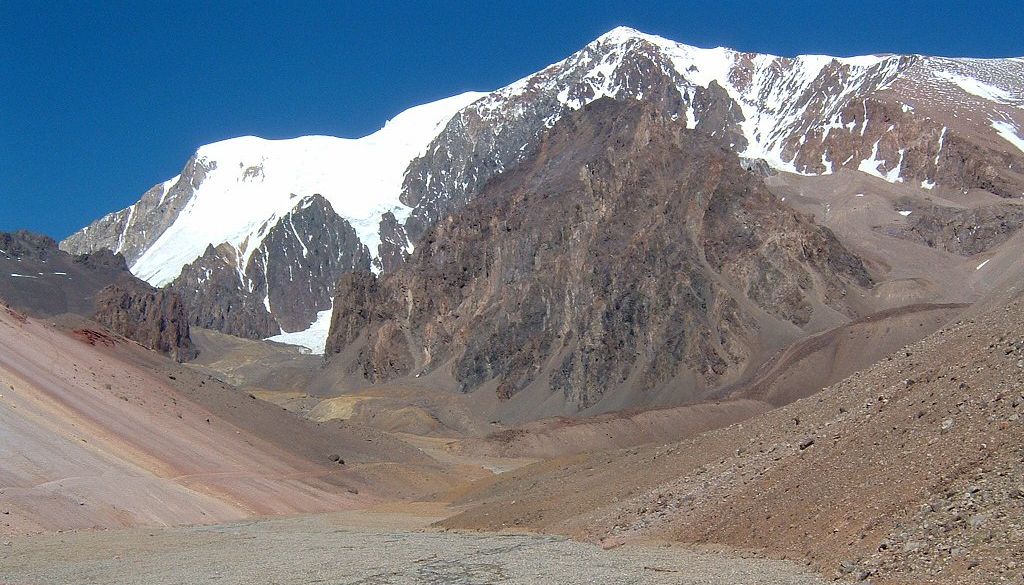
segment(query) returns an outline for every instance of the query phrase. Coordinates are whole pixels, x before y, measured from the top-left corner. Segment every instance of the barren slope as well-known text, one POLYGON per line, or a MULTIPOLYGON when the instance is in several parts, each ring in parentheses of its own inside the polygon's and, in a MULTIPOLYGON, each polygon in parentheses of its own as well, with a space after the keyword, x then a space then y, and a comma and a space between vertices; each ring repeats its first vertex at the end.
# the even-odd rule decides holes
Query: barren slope
POLYGON ((809 560, 824 573, 858 577, 874 575, 875 582, 900 583, 934 582, 985 583, 1021 578, 1024 567, 1024 530, 1019 520, 1024 513, 1024 421, 1024 305, 1018 284, 1013 300, 983 314, 965 318, 815 395, 742 423, 681 442, 547 462, 517 470, 479 486, 465 502, 471 509, 445 522, 445 526, 495 528, 513 526, 574 534, 613 543, 636 539, 663 538, 693 543, 713 543, 809 560))
POLYGON ((0 503, 2 532, 19 533, 74 528, 219 522, 257 515, 328 511, 364 506, 391 497, 417 498, 448 489, 458 478, 421 451, 377 431, 335 423, 329 427, 301 419, 146 350, 89 322, 65 319, 74 329, 67 333, 0 306, 0 503), (332 455, 345 459, 344 464, 332 460, 332 455))

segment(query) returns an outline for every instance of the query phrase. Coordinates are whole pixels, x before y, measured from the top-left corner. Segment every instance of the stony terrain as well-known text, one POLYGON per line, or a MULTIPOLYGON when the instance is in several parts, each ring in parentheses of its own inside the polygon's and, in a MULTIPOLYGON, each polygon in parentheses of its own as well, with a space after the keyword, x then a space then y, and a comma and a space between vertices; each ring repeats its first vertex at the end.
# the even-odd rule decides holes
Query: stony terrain
POLYGON ((476 506, 444 525, 487 528, 518 527, 573 534, 609 544, 652 537, 692 543, 715 543, 810 561, 824 574, 883 583, 991 583, 1024 578, 1024 501, 1021 480, 1024 475, 1024 394, 1024 304, 1018 284, 1005 292, 1010 298, 974 312, 818 394, 740 424, 707 433, 687 441, 541 463, 512 472, 477 488, 466 501, 476 506))
POLYGON ((69 533, 20 539, 0 547, 0 583, 68 583, 164 585, 209 582, 232 584, 272 583, 280 585, 323 583, 354 585, 386 584, 403 585, 577 584, 586 583, 701 585, 818 585, 825 582, 790 563, 694 552, 673 548, 627 547, 610 550, 553 536, 440 533, 415 530, 417 524, 391 512, 338 514, 202 527, 155 530, 147 529, 69 533))

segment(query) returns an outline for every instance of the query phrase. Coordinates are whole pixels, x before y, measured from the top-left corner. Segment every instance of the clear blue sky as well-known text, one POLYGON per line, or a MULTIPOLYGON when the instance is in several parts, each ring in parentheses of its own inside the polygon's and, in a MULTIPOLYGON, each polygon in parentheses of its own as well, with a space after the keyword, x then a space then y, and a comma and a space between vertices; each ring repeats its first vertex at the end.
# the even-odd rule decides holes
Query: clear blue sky
POLYGON ((247 133, 275 139, 313 133, 355 137, 377 130, 387 118, 407 107, 468 90, 492 90, 564 57, 614 26, 625 25, 698 46, 721 46, 787 55, 810 53, 845 55, 879 52, 909 52, 962 56, 1024 56, 1024 16, 1020 1, 936 2, 905 1, 671 2, 487 2, 221 2, 106 1, 101 3, 0 0, 0 230, 27 228, 61 238, 105 213, 130 205, 151 185, 175 175, 196 146, 247 133))

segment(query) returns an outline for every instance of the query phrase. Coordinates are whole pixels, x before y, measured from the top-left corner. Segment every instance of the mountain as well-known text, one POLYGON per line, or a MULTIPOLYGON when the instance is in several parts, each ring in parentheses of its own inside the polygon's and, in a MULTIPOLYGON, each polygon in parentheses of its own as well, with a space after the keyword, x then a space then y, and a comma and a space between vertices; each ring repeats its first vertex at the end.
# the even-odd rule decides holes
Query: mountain
POLYGON ((526 392, 528 405, 554 402, 569 405, 569 412, 589 408, 604 400, 616 405, 641 405, 664 391, 680 399, 700 399, 708 390, 736 381, 748 365, 778 339, 796 338, 801 330, 844 321, 856 313, 846 296, 873 283, 863 265, 830 232, 790 209, 770 192, 756 174, 744 170, 735 154, 647 102, 604 98, 560 119, 539 144, 536 155, 490 182, 471 203, 430 227, 404 267, 379 279, 368 272, 345 275, 339 282, 328 353, 351 354, 361 346, 351 366, 375 383, 403 376, 450 371, 457 389, 466 393, 485 386, 504 401, 526 392))
POLYGON ((128 270, 122 255, 102 249, 94 253, 73 256, 59 249, 56 242, 49 237, 23 231, 12 233, 0 232, 0 298, 19 310, 38 317, 53 317, 68 313, 92 319, 114 332, 181 362, 193 359, 197 353, 190 336, 189 316, 181 297, 173 290, 157 289, 133 276, 128 270))
POLYGON ((388 238, 408 212, 398 199, 402 178, 409 161, 422 151, 453 113, 481 95, 468 93, 407 110, 386 124, 381 130, 358 141, 317 135, 276 142, 248 136, 204 146, 195 153, 178 176, 153 187, 134 206, 106 216, 62 242, 62 248, 74 253, 106 248, 125 255, 133 273, 155 286, 169 286, 182 292, 194 316, 194 324, 249 337, 266 337, 286 331, 305 330, 316 318, 318 312, 331 309, 329 291, 342 271, 369 268, 371 257, 377 256, 382 217, 388 217, 383 237, 388 238), (217 307, 205 303, 216 298, 217 307))
POLYGON ((286 332, 320 350, 333 278, 369 263, 375 271, 395 271, 435 223, 475 198, 489 181, 533 155, 546 132, 564 115, 602 97, 647 102, 738 154, 750 169, 793 176, 832 176, 849 169, 890 184, 915 188, 923 198, 934 192, 966 192, 977 188, 1007 199, 1024 196, 1024 59, 954 59, 913 55, 877 55, 847 58, 820 56, 785 57, 688 46, 626 28, 616 28, 561 62, 489 94, 469 93, 405 111, 376 133, 356 141, 314 136, 282 141, 241 138, 201 147, 178 176, 152 188, 135 205, 102 218, 61 243, 66 250, 79 253, 105 247, 124 253, 133 272, 152 284, 181 289, 197 324, 255 338, 286 332), (331 234, 317 244, 328 259, 307 264, 293 260, 319 236, 315 225, 299 229, 289 222, 317 193, 327 202, 316 221, 331 234), (293 236, 277 259, 257 252, 274 227, 293 236))

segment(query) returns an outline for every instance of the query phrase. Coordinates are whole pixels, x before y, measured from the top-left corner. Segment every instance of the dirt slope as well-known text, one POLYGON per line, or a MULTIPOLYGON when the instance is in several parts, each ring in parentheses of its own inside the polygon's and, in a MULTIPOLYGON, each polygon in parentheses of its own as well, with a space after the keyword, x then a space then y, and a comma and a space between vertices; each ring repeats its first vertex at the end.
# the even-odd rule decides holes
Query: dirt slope
POLYGON ((69 332, 41 323, 0 305, 0 512, 0 533, 19 533, 77 528, 222 522, 258 515, 329 511, 364 506, 394 497, 419 498, 448 489, 459 477, 417 449, 380 432, 344 424, 318 425, 234 390, 208 376, 188 369, 83 320, 69 332), (344 458, 344 464, 332 460, 332 456, 344 458))
POLYGON ((613 544, 636 539, 666 539, 762 550, 772 555, 806 559, 826 575, 873 579, 876 583, 990 583, 1024 577, 1024 450, 1024 301, 1018 294, 1010 302, 953 324, 817 394, 742 423, 677 443, 581 456, 529 466, 480 484, 464 503, 471 506, 466 512, 445 522, 445 526, 486 528, 519 527, 574 534, 613 544))

